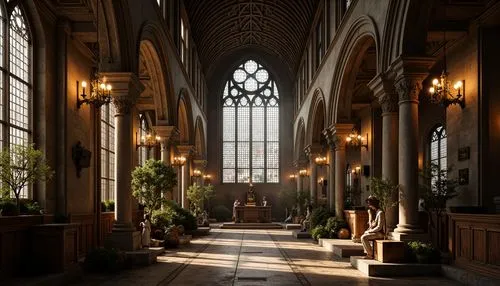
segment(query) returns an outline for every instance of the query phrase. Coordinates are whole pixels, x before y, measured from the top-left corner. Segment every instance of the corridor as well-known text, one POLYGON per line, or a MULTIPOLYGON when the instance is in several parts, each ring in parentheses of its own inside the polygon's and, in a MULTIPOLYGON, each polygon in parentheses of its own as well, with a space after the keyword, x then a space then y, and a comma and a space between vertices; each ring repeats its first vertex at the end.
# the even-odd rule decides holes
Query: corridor
POLYGON ((365 277, 359 272, 351 267, 347 259, 340 260, 310 240, 300 240, 294 239, 289 231, 275 230, 231 230, 213 229, 209 236, 199 239, 193 240, 189 246, 182 247, 174 251, 168 250, 164 256, 158 257, 158 263, 152 266, 125 272, 115 277, 103 276, 87 276, 78 285, 197 285, 374 285, 424 285, 428 286, 437 285, 443 286, 456 285, 455 282, 442 278, 431 278, 377 279, 365 277))

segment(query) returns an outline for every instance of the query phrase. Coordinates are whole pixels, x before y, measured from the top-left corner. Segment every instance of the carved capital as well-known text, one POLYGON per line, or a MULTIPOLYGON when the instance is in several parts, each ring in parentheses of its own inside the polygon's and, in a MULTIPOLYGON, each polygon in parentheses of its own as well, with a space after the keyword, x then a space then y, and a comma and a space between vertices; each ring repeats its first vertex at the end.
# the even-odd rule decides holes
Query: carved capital
POLYGON ((144 89, 143 85, 134 73, 129 73, 123 72, 121 73, 107 72, 105 73, 100 73, 104 81, 112 85, 112 101, 116 108, 116 115, 120 115, 129 114, 134 106, 140 94, 144 89))
POLYGON ((191 145, 178 145, 177 148, 178 152, 183 156, 187 158, 189 158, 195 154, 196 152, 195 146, 191 145))
POLYGON ((333 135, 332 135, 334 139, 335 145, 335 150, 340 151, 340 150, 344 150, 346 145, 346 140, 349 135, 352 131, 354 124, 350 123, 338 123, 333 125, 329 128, 333 135))
POLYGON ((161 142, 165 145, 167 145, 174 141, 179 135, 179 131, 177 127, 175 126, 154 126, 152 127, 157 136, 158 134, 161 138, 161 142))
POLYGON ((380 104, 382 108, 382 112, 385 113, 394 113, 398 112, 398 97, 396 93, 385 93, 378 98, 380 104))
POLYGON ((422 89, 422 83, 420 79, 413 78, 409 77, 402 77, 397 81, 396 85, 396 89, 399 96, 399 103, 407 102, 409 101, 413 102, 418 103, 418 99, 420 92, 422 89))
POLYGON ((336 136, 335 135, 331 129, 327 128, 328 129, 323 130, 323 134, 325 137, 327 142, 330 149, 330 150, 335 149, 336 140, 336 136))
POLYGON ((129 114, 134 106, 136 101, 133 97, 126 95, 127 96, 119 95, 113 95, 112 102, 114 105, 116 109, 116 115, 120 115, 129 114))

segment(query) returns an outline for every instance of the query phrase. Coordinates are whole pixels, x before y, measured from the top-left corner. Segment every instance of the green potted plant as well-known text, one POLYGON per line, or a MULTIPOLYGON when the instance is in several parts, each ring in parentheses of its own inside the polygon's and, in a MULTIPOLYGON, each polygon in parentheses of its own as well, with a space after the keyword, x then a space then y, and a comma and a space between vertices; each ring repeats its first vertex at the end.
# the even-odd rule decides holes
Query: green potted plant
POLYGON ((142 166, 137 166, 132 173, 132 194, 139 202, 145 206, 146 211, 150 213, 155 210, 160 209, 161 207, 166 201, 164 193, 171 192, 173 188, 177 183, 177 176, 173 168, 164 164, 161 160, 151 160, 146 161, 142 166))
POLYGON ((191 212, 193 213, 195 217, 199 217, 204 210, 204 202, 210 199, 214 196, 214 189, 211 184, 204 186, 195 183, 189 187, 187 191, 187 197, 190 203, 191 212))
POLYGON ((9 196, 13 194, 15 198, 18 215, 20 211, 20 196, 23 189, 30 184, 41 181, 49 180, 52 176, 53 172, 47 163, 42 152, 42 151, 35 149, 33 143, 26 146, 20 145, 15 145, 9 148, 4 148, 0 153, 0 180, 2 183, 2 192, 4 196, 9 196))
POLYGON ((408 245, 415 257, 418 263, 426 264, 439 262, 439 252, 433 245, 429 243, 425 243, 418 241, 413 241, 408 243, 408 245))
POLYGON ((298 201, 298 194, 296 189, 292 188, 281 188, 279 193, 278 194, 278 201, 280 205, 285 211, 285 218, 287 218, 292 210, 297 205, 298 201))
MULTIPOLYGON (((399 191, 399 185, 393 184, 390 180, 376 177, 372 177, 370 180, 371 186, 369 191, 371 196, 375 196, 379 200, 380 204, 380 208, 386 215, 386 210, 389 208, 397 205, 397 202, 392 201, 393 195, 399 191)), ((383 229, 387 230, 386 222, 383 229)), ((384 233, 384 240, 387 235, 386 231, 384 233)))

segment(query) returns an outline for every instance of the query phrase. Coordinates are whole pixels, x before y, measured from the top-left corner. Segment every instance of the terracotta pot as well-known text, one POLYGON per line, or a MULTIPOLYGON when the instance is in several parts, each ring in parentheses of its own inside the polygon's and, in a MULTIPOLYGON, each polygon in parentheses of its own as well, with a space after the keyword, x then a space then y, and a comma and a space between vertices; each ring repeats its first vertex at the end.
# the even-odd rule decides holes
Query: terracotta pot
POLYGON ((350 233, 348 229, 346 228, 342 228, 338 231, 337 235, 339 239, 349 239, 350 237, 350 233))

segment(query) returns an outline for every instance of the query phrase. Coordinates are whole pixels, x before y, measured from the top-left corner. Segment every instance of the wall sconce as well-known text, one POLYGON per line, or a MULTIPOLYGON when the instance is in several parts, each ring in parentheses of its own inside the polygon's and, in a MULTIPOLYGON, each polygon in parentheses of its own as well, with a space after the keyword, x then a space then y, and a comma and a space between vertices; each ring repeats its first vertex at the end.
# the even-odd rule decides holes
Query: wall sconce
POLYGON ((96 108, 100 108, 103 105, 111 103, 111 93, 112 87, 110 84, 106 84, 104 79, 102 80, 98 77, 97 73, 94 73, 90 81, 90 94, 86 94, 87 85, 87 81, 82 81, 81 85, 82 89, 82 93, 80 95, 79 88, 80 86, 79 81, 76 81, 76 85, 77 89, 76 92, 77 100, 76 100, 78 110, 82 104, 94 105, 96 108))
POLYGON ((210 175, 203 175, 203 179, 208 181, 211 180, 212 176, 210 175))
POLYGON ((173 158, 172 165, 176 166, 180 166, 179 167, 184 165, 186 161, 186 158, 183 156, 177 156, 173 158))
POLYGON ((82 146, 81 142, 79 140, 72 148, 72 158, 76 168, 77 172, 77 177, 80 178, 81 176, 81 170, 84 168, 88 168, 90 167, 91 159, 91 151, 82 146))
POLYGON ((351 132, 346 138, 346 142, 352 146, 359 146, 368 149, 368 142, 367 144, 368 133, 366 133, 366 137, 361 136, 355 128, 353 128, 351 132))
POLYGON ((145 136, 141 136, 140 142, 137 142, 137 137, 138 139, 137 131, 136 133, 136 150, 140 147, 145 147, 149 149, 153 147, 158 146, 160 143, 161 137, 159 136, 154 136, 150 133, 146 134, 145 136))
POLYGON ((296 174, 293 174, 289 175, 289 177, 291 180, 295 180, 297 177, 297 175, 296 174))
POLYGON ((193 177, 200 177, 202 176, 202 172, 198 169, 194 169, 193 172, 192 178, 193 177))
POLYGON ((429 88, 429 92, 433 103, 441 104, 446 108, 453 104, 458 104, 462 109, 465 108, 465 90, 464 86, 465 84, 465 80, 457 81, 452 88, 451 83, 448 79, 448 74, 444 69, 439 79, 435 77, 432 82, 432 87, 429 88))
POLYGON ((303 169, 299 170, 299 175, 300 177, 304 177, 308 176, 307 171, 306 169, 303 169))
POLYGON ((318 166, 322 166, 327 165, 327 158, 322 156, 319 156, 315 158, 315 162, 318 166))
POLYGON ((318 184, 322 186, 324 186, 322 185, 326 182, 325 181, 324 177, 320 177, 318 180, 318 184))

